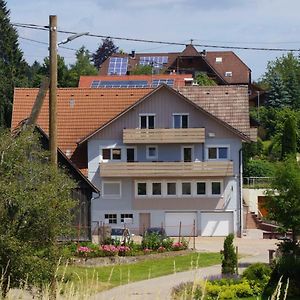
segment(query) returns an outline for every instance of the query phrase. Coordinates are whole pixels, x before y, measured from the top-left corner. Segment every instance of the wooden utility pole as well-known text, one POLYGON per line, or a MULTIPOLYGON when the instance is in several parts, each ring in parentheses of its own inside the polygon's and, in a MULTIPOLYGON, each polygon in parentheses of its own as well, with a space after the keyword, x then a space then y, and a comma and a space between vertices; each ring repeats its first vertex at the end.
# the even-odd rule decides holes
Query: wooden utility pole
POLYGON ((50 160, 53 165, 57 165, 57 16, 53 15, 49 15, 49 39, 50 43, 49 52, 50 74, 50 79, 49 100, 49 130, 50 152, 50 160))

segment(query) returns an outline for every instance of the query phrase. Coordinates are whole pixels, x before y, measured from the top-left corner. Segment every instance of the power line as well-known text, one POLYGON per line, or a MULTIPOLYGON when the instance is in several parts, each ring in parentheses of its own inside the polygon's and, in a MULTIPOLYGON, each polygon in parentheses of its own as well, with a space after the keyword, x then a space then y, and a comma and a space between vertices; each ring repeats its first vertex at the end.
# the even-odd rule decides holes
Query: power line
MULTIPOLYGON (((282 48, 276 48, 256 47, 252 47, 232 46, 220 45, 198 44, 193 44, 193 46, 208 48, 231 49, 240 50, 264 51, 290 52, 300 51, 300 49, 282 48)), ((92 34, 90 33, 86 36, 101 38, 111 38, 109 39, 128 41, 135 42, 152 43, 169 45, 182 46, 186 46, 185 43, 165 41, 150 40, 135 38, 120 37, 104 35, 96 34, 92 34)), ((48 26, 44 26, 35 24, 12 23, 13 26, 26 28, 31 29, 39 30, 48 31, 48 26)), ((69 31, 63 30, 57 30, 57 32, 65 34, 78 34, 78 32, 69 31)))

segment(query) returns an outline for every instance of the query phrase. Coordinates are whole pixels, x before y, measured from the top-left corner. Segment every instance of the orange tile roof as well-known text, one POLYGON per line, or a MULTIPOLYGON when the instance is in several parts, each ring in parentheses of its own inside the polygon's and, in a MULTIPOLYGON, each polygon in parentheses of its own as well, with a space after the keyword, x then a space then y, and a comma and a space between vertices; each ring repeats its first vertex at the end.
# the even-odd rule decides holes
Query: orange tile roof
POLYGON ((84 87, 89 88, 94 80, 113 81, 117 81, 138 80, 142 80, 149 81, 151 85, 152 80, 159 79, 174 79, 174 88, 177 88, 185 85, 185 83, 184 79, 187 78, 192 78, 192 74, 158 74, 156 75, 124 75, 118 76, 112 75, 84 76, 80 76, 80 78, 78 86, 84 88, 84 87))
MULTIPOLYGON (((104 89, 71 88, 57 89, 57 115, 58 137, 58 145, 63 152, 72 154, 77 146, 77 142, 88 134, 107 122, 120 113, 128 107, 147 94, 154 89, 151 89, 104 89)), ((38 91, 38 89, 24 88, 15 88, 14 97, 12 121, 12 130, 19 124, 18 123, 29 116, 38 91)), ((49 98, 47 94, 38 119, 37 123, 48 135, 48 112, 49 98)))

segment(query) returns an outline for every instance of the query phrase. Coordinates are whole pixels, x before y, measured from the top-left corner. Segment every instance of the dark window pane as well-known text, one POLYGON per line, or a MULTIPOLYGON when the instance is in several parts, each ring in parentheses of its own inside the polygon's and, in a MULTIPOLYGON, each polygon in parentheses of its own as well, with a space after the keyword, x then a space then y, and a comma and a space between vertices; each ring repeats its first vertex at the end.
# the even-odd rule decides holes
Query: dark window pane
POLYGON ((121 159, 121 149, 117 148, 113 149, 112 150, 112 159, 119 160, 121 159))
POLYGON ((138 183, 138 195, 146 195, 147 193, 147 184, 145 183, 138 183))
POLYGON ((188 115, 182 115, 182 128, 188 128, 188 115))
POLYGON ((147 128, 147 116, 140 116, 140 119, 141 129, 143 129, 147 128))
POLYGON ((221 183, 219 182, 212 182, 212 194, 215 195, 220 195, 221 193, 221 183))
POLYGON ((157 155, 157 151, 156 147, 149 147, 148 150, 148 157, 156 157, 157 155))
POLYGON ((208 158, 211 159, 217 159, 217 148, 209 148, 208 151, 208 158))
POLYGON ((205 195, 206 193, 206 183, 204 182, 197 182, 197 195, 205 195))
POLYGON ((180 117, 182 116, 178 115, 174 115, 173 118, 174 116, 174 128, 180 128, 181 126, 181 118, 180 117))
POLYGON ((228 157, 228 148, 226 147, 220 147, 219 150, 219 159, 227 159, 228 157))
POLYGON ((148 128, 150 129, 154 129, 154 116, 148 116, 148 128))
POLYGON ((111 149, 102 149, 102 159, 110 159, 110 157, 111 149))
POLYGON ((135 158, 135 149, 133 148, 127 148, 127 162, 134 162, 135 158))
POLYGON ((153 183, 152 186, 152 195, 161 195, 161 183, 153 183))
POLYGON ((184 162, 191 162, 192 160, 192 148, 185 148, 183 149, 184 153, 184 162))
POLYGON ((176 183, 167 183, 167 195, 176 195, 176 183))
POLYGON ((183 183, 182 184, 182 194, 185 195, 191 195, 191 183, 187 182, 183 183))

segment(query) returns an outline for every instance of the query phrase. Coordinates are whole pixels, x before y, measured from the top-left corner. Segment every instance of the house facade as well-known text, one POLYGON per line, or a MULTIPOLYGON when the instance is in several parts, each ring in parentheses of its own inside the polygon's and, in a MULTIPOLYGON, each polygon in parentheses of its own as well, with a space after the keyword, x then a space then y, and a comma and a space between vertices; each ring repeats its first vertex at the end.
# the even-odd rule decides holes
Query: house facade
MULTIPOLYGON (((240 234, 242 226, 241 191, 241 150, 243 141, 248 139, 243 133, 210 113, 181 94, 166 86, 162 86, 147 95, 82 141, 88 143, 88 178, 101 189, 101 197, 92 202, 92 220, 106 223, 113 227, 128 226, 134 233, 141 233, 148 227, 164 227, 168 235, 175 236, 180 234, 189 236, 195 234, 203 236, 224 236, 230 233, 240 234)), ((247 90, 245 96, 247 104, 247 90)))

